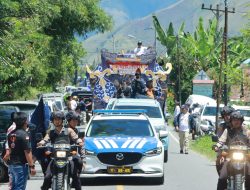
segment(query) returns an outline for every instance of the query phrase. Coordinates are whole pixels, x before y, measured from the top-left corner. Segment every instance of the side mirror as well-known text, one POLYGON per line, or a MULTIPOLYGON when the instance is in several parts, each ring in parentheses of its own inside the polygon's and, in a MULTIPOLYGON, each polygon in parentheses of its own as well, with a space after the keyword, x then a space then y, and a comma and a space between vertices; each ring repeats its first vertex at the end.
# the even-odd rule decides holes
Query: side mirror
POLYGON ((43 139, 43 137, 42 133, 36 133, 35 136, 36 141, 39 142, 43 139))
POLYGON ((164 130, 160 130, 159 133, 159 137, 162 138, 169 136, 168 135, 168 131, 164 130))
POLYGON ((217 135, 212 135, 211 139, 212 137, 212 142, 218 142, 218 138, 219 139, 217 135))

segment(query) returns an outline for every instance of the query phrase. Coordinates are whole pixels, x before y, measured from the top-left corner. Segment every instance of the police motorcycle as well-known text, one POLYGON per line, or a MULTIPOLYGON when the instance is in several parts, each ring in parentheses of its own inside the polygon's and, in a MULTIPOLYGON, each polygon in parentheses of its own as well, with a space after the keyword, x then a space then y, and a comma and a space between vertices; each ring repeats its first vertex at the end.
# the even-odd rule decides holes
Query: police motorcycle
POLYGON ((229 146, 225 146, 225 145, 220 148, 222 152, 221 155, 221 163, 225 160, 229 161, 228 162, 227 171, 228 176, 227 179, 227 190, 244 190, 245 188, 245 181, 247 173, 246 166, 248 166, 250 157, 249 151, 250 149, 246 144, 240 141, 236 141, 229 146))
POLYGON ((47 150, 45 151, 48 156, 49 152, 52 160, 51 168, 52 176, 52 184, 51 186, 52 190, 70 190, 70 177, 71 169, 70 164, 73 155, 77 155, 78 153, 78 149, 79 145, 70 145, 67 140, 66 142, 64 139, 59 138, 55 140, 54 144, 48 143, 44 146, 38 147, 39 149, 44 148, 47 150))

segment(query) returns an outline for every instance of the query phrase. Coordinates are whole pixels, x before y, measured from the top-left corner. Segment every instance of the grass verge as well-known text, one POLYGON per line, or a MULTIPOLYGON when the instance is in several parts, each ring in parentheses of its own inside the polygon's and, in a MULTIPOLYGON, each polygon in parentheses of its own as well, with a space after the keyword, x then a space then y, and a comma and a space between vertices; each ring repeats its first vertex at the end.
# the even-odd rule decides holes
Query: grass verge
POLYGON ((211 160, 214 160, 216 158, 216 154, 212 149, 212 145, 216 143, 212 142, 211 136, 206 135, 206 136, 201 137, 196 140, 191 142, 191 144, 190 144, 192 149, 197 152, 207 157, 211 160))

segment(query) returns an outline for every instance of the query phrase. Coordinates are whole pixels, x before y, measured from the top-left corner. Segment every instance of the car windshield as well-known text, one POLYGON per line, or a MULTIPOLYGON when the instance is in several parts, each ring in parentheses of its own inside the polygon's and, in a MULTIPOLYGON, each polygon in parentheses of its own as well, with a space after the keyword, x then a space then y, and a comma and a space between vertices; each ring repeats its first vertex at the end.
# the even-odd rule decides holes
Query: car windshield
POLYGON ((55 101, 56 105, 59 109, 60 110, 64 109, 62 107, 61 101, 55 101))
POLYGON ((16 110, 13 106, 13 109, 12 107, 4 106, 0 106, 0 133, 6 133, 8 127, 10 126, 11 122, 11 114, 12 112, 16 112, 16 110))
POLYGON ((241 114, 245 117, 250 117, 250 110, 237 110, 240 111, 241 114))
POLYGON ((112 136, 127 136, 138 137, 153 136, 153 132, 150 125, 149 121, 145 120, 141 120, 115 119, 110 120, 104 119, 106 120, 93 120, 91 123, 89 128, 87 132, 87 136, 90 137, 112 136))
POLYGON ((121 105, 119 106, 115 106, 114 110, 115 109, 143 109, 147 111, 146 114, 147 114, 149 118, 162 118, 162 116, 159 108, 158 107, 148 106, 131 106, 125 105, 121 105))
MULTIPOLYGON (((216 116, 216 107, 210 107, 209 106, 205 107, 205 109, 203 115, 210 116, 216 116)), ((221 107, 219 108, 219 112, 220 114, 221 107)))

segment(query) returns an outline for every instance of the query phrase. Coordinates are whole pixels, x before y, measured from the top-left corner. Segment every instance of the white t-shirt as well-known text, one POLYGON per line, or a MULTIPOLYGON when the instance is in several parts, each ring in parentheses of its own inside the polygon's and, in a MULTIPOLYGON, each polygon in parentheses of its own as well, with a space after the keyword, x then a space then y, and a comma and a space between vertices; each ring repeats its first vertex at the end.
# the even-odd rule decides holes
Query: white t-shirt
POLYGON ((77 102, 75 100, 71 100, 71 102, 70 100, 71 108, 74 112, 77 106, 77 102))
POLYGON ((138 47, 134 49, 134 53, 139 56, 143 54, 145 54, 145 53, 147 49, 147 47, 141 46, 139 49, 138 47))
POLYGON ((189 131, 189 113, 187 112, 186 114, 182 114, 180 115, 179 124, 179 130, 182 131, 189 131))

